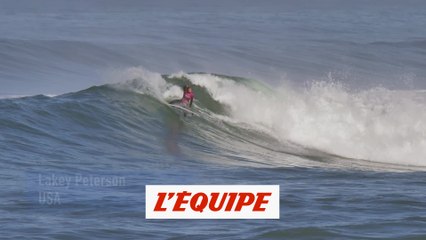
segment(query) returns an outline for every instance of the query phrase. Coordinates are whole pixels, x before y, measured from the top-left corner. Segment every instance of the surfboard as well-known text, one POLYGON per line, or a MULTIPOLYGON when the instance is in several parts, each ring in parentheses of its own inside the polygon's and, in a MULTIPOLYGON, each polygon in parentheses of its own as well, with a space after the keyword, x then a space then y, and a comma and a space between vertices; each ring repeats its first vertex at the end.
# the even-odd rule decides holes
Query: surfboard
POLYGON ((181 111, 185 113, 194 115, 199 116, 198 114, 192 111, 186 107, 183 106, 179 104, 167 104, 171 107, 177 110, 181 111))

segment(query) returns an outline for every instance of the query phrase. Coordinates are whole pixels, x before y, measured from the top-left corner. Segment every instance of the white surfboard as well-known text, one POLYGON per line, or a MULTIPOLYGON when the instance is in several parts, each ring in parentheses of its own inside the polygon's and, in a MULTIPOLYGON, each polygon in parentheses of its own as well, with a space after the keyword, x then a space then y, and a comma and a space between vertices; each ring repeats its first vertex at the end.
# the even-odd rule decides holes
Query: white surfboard
POLYGON ((182 112, 194 115, 199 116, 198 114, 185 107, 178 104, 167 104, 171 107, 178 110, 182 111, 182 112))

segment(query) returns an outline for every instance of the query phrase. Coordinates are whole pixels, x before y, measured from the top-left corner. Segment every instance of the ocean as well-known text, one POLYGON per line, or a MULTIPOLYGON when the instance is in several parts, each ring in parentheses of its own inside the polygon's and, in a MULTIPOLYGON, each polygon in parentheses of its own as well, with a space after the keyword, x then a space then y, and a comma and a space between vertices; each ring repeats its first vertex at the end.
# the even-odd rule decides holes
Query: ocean
POLYGON ((172 1, 100 0, 83 1, 23 0, 19 1, 1 0, 0 8, 0 231, 2 239, 426 239, 426 5, 423 1, 365 0, 284 1, 272 0, 197 1, 193 0, 172 1), (145 185, 205 184, 234 185, 280 185, 280 219, 272 220, 161 220, 145 219, 145 185), (168 101, 181 98, 183 85, 191 85, 196 95, 192 114, 184 114, 168 106, 168 101))

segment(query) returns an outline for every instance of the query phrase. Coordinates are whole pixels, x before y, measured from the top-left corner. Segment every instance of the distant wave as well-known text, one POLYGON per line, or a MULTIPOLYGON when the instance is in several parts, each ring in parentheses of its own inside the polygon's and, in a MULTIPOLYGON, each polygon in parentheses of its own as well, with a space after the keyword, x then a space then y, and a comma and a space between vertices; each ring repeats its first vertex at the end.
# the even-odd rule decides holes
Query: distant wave
POLYGON ((131 64, 132 60, 128 57, 96 44, 81 41, 59 40, 31 40, 9 39, 2 38, 4 39, 0 39, 0 53, 3 57, 1 58, 0 70, 4 69, 17 68, 25 67, 29 68, 35 72, 47 69, 49 69, 49 65, 45 62, 50 62, 60 69, 73 63, 77 64, 93 66, 106 66, 110 64, 112 60, 120 61, 124 64, 131 64), (58 63, 65 63, 65 65, 61 65, 58 63))
POLYGON ((387 46, 405 47, 411 47, 423 49, 426 49, 426 40, 424 39, 419 39, 421 40, 402 41, 379 41, 373 42, 370 44, 378 46, 382 45, 384 46, 389 45, 387 46))

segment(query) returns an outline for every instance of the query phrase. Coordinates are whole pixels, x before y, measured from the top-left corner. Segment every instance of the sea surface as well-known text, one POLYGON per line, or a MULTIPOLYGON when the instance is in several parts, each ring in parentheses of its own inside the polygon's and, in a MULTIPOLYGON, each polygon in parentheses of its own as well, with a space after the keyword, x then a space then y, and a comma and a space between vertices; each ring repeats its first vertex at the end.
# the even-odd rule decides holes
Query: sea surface
POLYGON ((422 1, 366 0, 282 1, 267 0, 201 1, 114 1, 110 0, 74 1, 57 0, 22 1, 0 0, 0 239, 426 239, 426 3, 422 1), (146 184, 280 184, 280 220, 145 220, 145 188, 146 184), (192 86, 196 96, 192 114, 184 114, 168 105, 168 101, 180 99, 185 83, 192 86))

